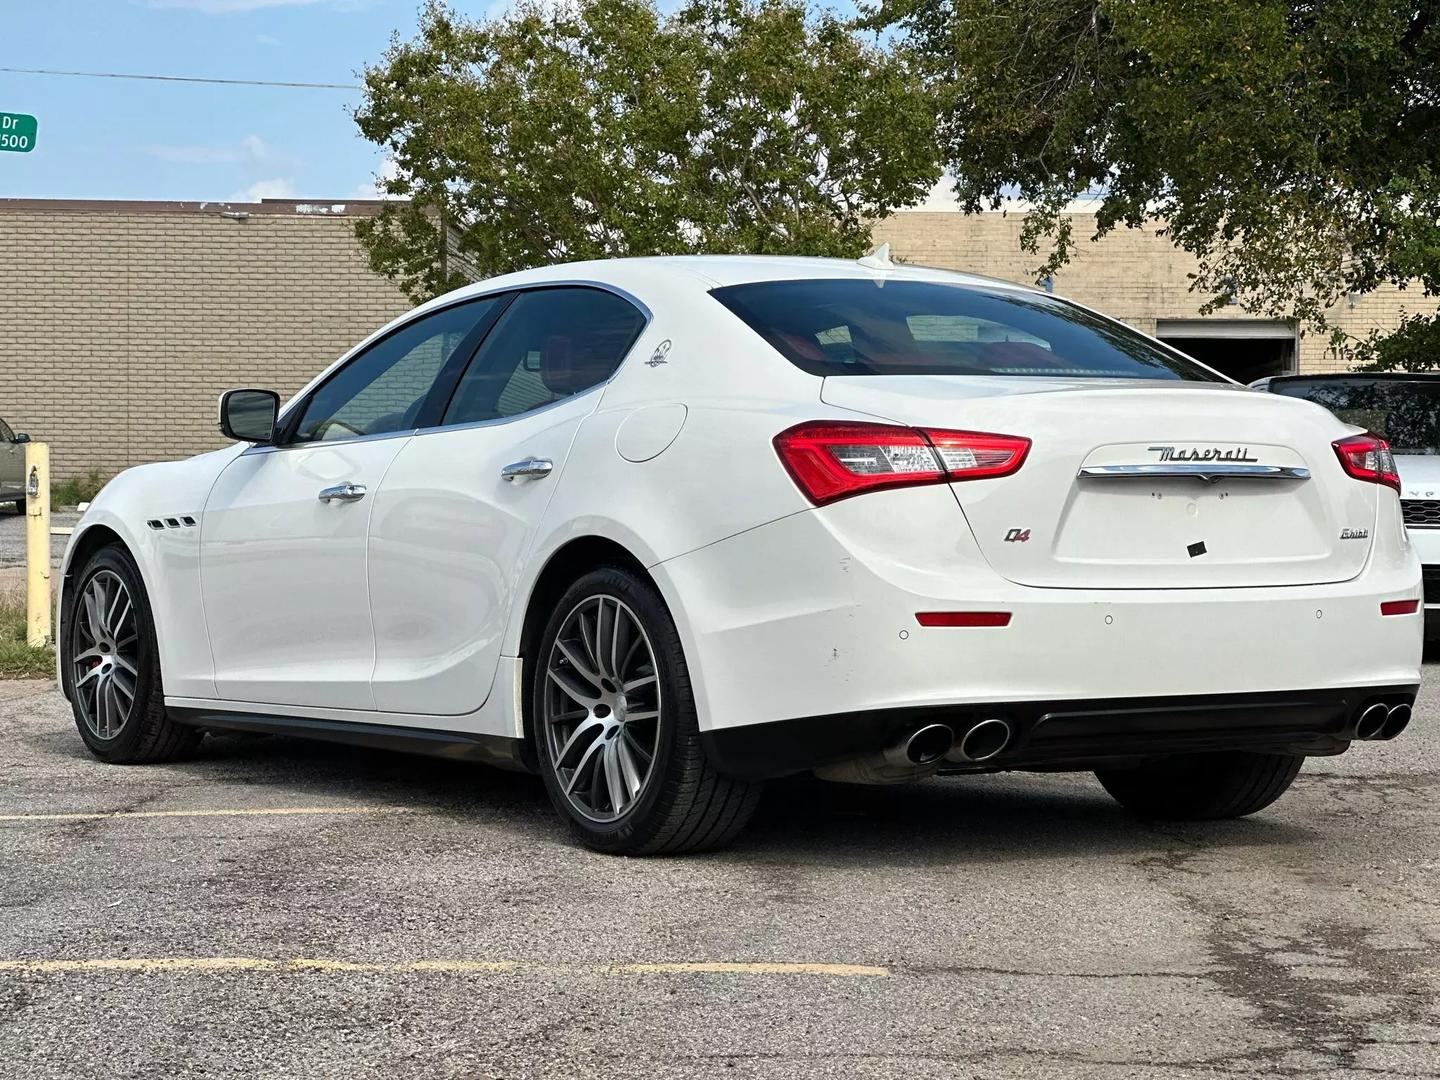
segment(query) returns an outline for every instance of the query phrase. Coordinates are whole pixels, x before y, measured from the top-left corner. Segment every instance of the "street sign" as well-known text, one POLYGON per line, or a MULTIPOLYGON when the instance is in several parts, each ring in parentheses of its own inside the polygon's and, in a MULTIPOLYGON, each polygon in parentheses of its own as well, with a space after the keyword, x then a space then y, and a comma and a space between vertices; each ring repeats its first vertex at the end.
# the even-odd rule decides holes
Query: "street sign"
POLYGON ((35 145, 38 122, 34 116, 23 114, 0 113, 0 151, 19 152, 30 152, 35 145))

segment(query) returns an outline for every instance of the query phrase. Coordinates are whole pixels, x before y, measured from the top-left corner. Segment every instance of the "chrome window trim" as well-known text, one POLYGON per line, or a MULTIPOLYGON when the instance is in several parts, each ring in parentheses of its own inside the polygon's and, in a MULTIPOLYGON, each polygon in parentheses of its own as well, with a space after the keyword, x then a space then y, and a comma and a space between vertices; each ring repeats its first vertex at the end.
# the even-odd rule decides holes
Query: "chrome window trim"
POLYGON ((246 449, 240 456, 246 456, 254 454, 295 451, 305 449, 344 446, 396 438, 408 438, 417 433, 417 429, 407 428, 402 430, 358 436, 348 436, 342 439, 338 439, 291 443, 280 445, 269 444, 253 445, 246 449))

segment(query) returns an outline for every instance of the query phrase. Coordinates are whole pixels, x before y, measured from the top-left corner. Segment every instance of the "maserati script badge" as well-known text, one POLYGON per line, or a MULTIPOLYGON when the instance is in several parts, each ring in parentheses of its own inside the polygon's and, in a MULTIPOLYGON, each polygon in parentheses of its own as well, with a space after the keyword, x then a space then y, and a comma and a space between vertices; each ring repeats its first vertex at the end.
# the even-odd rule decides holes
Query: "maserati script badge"
POLYGON ((1159 453, 1161 462, 1255 462, 1259 460, 1248 454, 1248 446, 1223 450, 1217 447, 1203 448, 1195 447, 1187 448, 1170 446, 1148 446, 1149 451, 1159 453))

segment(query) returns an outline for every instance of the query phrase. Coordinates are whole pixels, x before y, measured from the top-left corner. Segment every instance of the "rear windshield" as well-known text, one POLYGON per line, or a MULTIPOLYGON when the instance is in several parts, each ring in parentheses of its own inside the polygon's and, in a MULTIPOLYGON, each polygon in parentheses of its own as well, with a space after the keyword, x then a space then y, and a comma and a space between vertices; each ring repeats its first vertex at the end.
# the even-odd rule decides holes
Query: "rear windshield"
POLYGON ((1223 377, 1148 340, 1124 326, 1047 295, 927 281, 820 279, 743 284, 715 289, 712 294, 795 365, 814 375, 978 375, 1226 381, 1223 377))
POLYGON ((1389 442, 1394 453, 1405 455, 1440 455, 1440 380, 1372 379, 1320 379, 1286 378, 1272 381, 1267 388, 1275 393, 1301 398, 1324 406, 1342 420, 1378 434, 1389 442))

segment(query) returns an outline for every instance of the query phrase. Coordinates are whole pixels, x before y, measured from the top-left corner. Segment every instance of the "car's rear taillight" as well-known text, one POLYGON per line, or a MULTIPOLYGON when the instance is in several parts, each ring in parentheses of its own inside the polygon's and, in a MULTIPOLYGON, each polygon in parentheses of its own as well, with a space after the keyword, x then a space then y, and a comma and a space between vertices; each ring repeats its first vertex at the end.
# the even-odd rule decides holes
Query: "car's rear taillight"
POLYGON ((1385 440, 1372 434, 1363 434, 1335 441, 1333 445, 1342 466, 1347 474, 1356 479, 1389 487, 1400 492, 1400 480, 1389 445, 1385 440))
POLYGON ((883 488, 1004 476, 1019 470, 1031 444, 1027 438, 994 434, 908 427, 864 422, 812 421, 794 426, 774 437, 775 450, 797 484, 810 500, 819 505, 864 492, 883 488))

